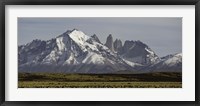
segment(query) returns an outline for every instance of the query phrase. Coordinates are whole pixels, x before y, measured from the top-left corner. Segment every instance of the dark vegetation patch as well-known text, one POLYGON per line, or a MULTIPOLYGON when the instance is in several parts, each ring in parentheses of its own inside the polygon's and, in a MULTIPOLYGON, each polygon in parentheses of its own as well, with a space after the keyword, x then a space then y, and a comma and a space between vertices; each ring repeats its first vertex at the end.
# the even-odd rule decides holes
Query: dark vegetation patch
POLYGON ((51 73, 19 73, 18 76, 18 81, 47 81, 66 82, 141 82, 139 81, 146 82, 182 82, 182 73, 176 72, 154 72, 156 73, 151 73, 133 74, 77 74, 51 73))

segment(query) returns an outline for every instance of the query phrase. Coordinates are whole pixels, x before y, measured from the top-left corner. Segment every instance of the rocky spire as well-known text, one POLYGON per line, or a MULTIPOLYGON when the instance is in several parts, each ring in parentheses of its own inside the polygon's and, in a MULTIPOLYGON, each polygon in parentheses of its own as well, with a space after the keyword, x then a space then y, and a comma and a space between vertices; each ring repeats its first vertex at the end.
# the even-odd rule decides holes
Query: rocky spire
POLYGON ((117 52, 121 50, 122 48, 122 41, 119 39, 117 39, 115 40, 113 46, 114 44, 114 50, 117 52))
POLYGON ((112 51, 114 51, 113 42, 113 38, 111 34, 107 37, 107 39, 105 45, 106 46, 112 51))
POLYGON ((95 34, 91 36, 93 39, 99 43, 101 43, 99 39, 96 35, 97 34, 95 34))

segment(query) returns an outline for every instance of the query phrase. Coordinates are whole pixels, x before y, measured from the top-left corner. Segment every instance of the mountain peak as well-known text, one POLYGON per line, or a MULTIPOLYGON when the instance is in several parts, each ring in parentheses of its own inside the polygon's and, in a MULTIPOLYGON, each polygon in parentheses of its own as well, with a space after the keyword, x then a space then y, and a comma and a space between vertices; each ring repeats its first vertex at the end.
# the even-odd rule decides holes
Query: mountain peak
POLYGON ((77 30, 78 29, 74 29, 71 31, 72 32, 68 34, 70 38, 76 42, 77 43, 83 44, 85 42, 91 37, 87 35, 81 31, 77 30))
POLYGON ((146 44, 139 40, 138 40, 134 42, 143 47, 148 47, 146 44))
POLYGON ((112 51, 114 51, 113 40, 113 38, 111 34, 109 34, 109 36, 107 38, 105 45, 106 46, 112 51))
POLYGON ((110 35, 107 37, 112 38, 112 34, 108 34, 110 35))
POLYGON ((75 28, 71 30, 68 30, 62 34, 67 35, 75 31, 79 31, 79 30, 75 28))
POLYGON ((76 31, 81 31, 75 28, 71 30, 71 32, 76 31))
POLYGON ((175 54, 175 56, 181 56, 182 58, 182 53, 179 53, 175 54))
POLYGON ((91 36, 93 39, 99 43, 101 43, 99 39, 96 34, 95 34, 91 36))
POLYGON ((113 46, 114 44, 114 50, 118 52, 122 49, 122 41, 119 39, 117 39, 115 40, 113 46))
POLYGON ((71 30, 67 30, 66 32, 56 38, 62 37, 66 37, 65 36, 69 37, 75 41, 75 42, 79 42, 81 39, 81 41, 85 41, 89 39, 90 37, 81 31, 75 28, 71 30))

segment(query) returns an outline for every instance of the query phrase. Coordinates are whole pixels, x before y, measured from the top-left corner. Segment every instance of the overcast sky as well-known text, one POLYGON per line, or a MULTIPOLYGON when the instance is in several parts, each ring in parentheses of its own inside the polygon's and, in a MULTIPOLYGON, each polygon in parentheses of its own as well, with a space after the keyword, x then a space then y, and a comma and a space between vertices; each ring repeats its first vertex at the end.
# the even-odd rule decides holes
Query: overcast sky
POLYGON ((82 31, 86 34, 90 36, 96 34, 103 43, 107 42, 106 41, 106 37, 111 33, 115 40, 116 38, 120 39, 124 42, 126 40, 139 40, 147 44, 150 48, 154 50, 158 56, 164 56, 169 54, 180 53, 182 52, 182 18, 132 18, 134 17, 126 18, 114 18, 18 18, 18 45, 25 44, 35 39, 39 39, 46 40, 53 38, 63 33, 67 30, 70 30, 75 28, 82 31))

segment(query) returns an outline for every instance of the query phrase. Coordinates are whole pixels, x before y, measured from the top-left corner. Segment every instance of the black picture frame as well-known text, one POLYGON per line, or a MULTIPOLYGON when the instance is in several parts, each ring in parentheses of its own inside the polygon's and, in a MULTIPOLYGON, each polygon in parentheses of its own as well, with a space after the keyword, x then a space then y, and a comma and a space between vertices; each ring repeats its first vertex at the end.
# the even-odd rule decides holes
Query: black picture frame
POLYGON ((0 102, 1 106, 26 106, 30 105, 45 106, 61 106, 65 105, 74 106, 78 105, 89 106, 101 106, 103 105, 108 106, 112 105, 119 106, 144 106, 148 105, 157 106, 163 105, 161 106, 193 106, 200 105, 200 91, 199 93, 200 85, 199 83, 200 79, 200 74, 199 70, 200 65, 198 64, 200 59, 199 53, 200 49, 199 50, 200 40, 200 0, 1 0, 1 4, 0 5, 1 9, 0 18, 0 24, 1 22, 0 29, 1 34, 0 37, 0 58, 1 62, 0 67, 0 102), (7 5, 195 5, 195 58, 196 56, 195 63, 195 101, 129 101, 125 102, 119 101, 84 101, 86 102, 78 101, 61 101, 63 102, 55 101, 20 101, 21 102, 15 101, 5 101, 5 70, 5 39, 5 6, 7 5))

